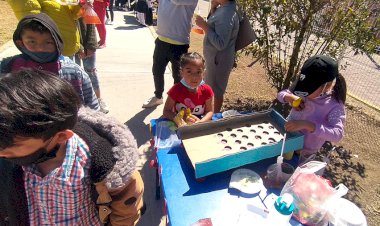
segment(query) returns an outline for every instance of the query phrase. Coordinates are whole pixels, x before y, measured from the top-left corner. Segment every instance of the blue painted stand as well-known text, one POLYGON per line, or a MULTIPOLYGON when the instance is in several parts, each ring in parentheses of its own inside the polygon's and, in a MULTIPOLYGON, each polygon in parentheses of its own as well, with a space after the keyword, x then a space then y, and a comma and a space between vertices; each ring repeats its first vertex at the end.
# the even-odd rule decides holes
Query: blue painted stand
MULTIPOLYGON (((204 181, 200 182, 194 177, 194 170, 189 159, 188 159, 184 149, 180 144, 173 147, 158 149, 157 154, 158 164, 161 180, 162 189, 165 197, 169 222, 170 226, 188 226, 196 222, 200 219, 207 218, 215 219, 216 217, 220 217, 220 211, 222 207, 221 200, 233 196, 239 196, 239 194, 230 192, 228 187, 232 170, 214 174, 206 177, 204 181)), ((244 168, 252 169, 263 177, 264 173, 269 165, 275 162, 276 158, 269 158, 255 163, 244 166, 244 168)), ((151 120, 151 129, 154 136, 157 123, 165 119, 151 120)), ((289 222, 294 226, 298 226, 303 225, 293 219, 289 222)), ((281 191, 277 189, 270 189, 268 193, 274 193, 278 195, 281 191)), ((257 197, 243 197, 250 199, 257 199, 257 197)), ((295 158, 294 162, 289 162, 293 164, 298 161, 295 158)))

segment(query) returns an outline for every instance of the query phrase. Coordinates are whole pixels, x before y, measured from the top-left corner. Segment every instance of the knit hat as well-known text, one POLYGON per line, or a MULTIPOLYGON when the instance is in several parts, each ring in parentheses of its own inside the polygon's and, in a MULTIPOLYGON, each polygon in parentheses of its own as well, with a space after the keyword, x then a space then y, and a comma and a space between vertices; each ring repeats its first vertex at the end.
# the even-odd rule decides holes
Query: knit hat
POLYGON ((295 95, 300 96, 306 97, 314 92, 322 85, 328 82, 332 81, 337 77, 339 73, 338 68, 338 63, 332 58, 327 56, 321 55, 315 55, 306 60, 304 64, 301 69, 299 77, 293 92, 295 95))

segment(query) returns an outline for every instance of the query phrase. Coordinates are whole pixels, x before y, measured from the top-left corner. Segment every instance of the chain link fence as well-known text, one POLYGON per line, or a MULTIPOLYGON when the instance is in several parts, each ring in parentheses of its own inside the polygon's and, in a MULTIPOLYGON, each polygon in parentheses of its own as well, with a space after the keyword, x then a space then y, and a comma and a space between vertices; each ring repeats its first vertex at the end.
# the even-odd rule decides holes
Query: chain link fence
POLYGON ((370 202, 371 197, 379 197, 380 193, 380 169, 377 167, 380 160, 380 68, 380 55, 376 54, 370 55, 353 53, 341 59, 340 64, 344 67, 341 71, 346 80, 348 93, 346 102, 347 118, 345 126, 345 134, 343 140, 338 144, 342 146, 338 151, 344 150, 344 152, 339 152, 332 161, 328 169, 332 171, 330 179, 335 180, 335 183, 345 183, 349 188, 348 199, 355 202, 363 211, 367 217, 368 225, 377 225, 380 219, 380 215, 379 211, 380 205, 379 201, 370 202))

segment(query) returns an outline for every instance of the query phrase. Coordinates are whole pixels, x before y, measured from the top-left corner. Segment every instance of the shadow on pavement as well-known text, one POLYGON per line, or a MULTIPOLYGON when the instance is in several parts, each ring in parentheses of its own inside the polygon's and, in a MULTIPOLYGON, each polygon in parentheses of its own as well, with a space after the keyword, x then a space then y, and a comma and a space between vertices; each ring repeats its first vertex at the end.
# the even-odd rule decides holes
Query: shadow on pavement
POLYGON ((142 28, 144 28, 144 26, 138 25, 133 25, 131 26, 120 26, 113 29, 118 30, 134 30, 142 28))
POLYGON ((144 183, 144 193, 143 197, 146 205, 146 211, 144 215, 140 219, 137 226, 156 226, 165 225, 165 213, 164 208, 165 210, 164 198, 162 197, 158 201, 156 198, 156 168, 152 168, 149 163, 151 159, 153 159, 152 149, 150 147, 149 142, 145 145, 141 146, 139 151, 142 156, 140 156, 140 160, 145 158, 148 159, 141 164, 143 164, 140 170, 140 173, 143 179, 144 183))
POLYGON ((155 108, 146 108, 138 113, 123 124, 127 125, 134 136, 137 142, 137 146, 139 147, 147 142, 150 138, 151 137, 150 132, 149 124, 145 124, 144 121, 147 116, 155 110, 155 108))
POLYGON ((141 175, 143 179, 145 188, 143 197, 146 205, 146 211, 139 221, 138 226, 154 226, 165 225, 164 208, 164 203, 163 198, 156 200, 156 168, 152 168, 150 165, 150 160, 154 159, 154 156, 150 147, 150 140, 151 136, 150 129, 150 125, 144 123, 145 118, 152 112, 156 109, 154 108, 146 108, 136 114, 136 115, 123 124, 127 125, 134 136, 137 142, 139 149, 139 163, 138 167, 141 175))
POLYGON ((124 15, 124 20, 125 24, 132 25, 139 25, 139 23, 136 18, 135 16, 131 15, 124 15))

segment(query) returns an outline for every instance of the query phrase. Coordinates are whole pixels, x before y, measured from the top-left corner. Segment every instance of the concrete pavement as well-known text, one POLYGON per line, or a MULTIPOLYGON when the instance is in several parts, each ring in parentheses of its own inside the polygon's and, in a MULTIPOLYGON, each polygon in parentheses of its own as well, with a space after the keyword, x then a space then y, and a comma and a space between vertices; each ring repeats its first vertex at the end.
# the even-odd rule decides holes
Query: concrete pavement
MULTIPOLYGON (((164 206, 163 199, 159 200, 155 200, 155 170, 149 167, 149 162, 152 158, 152 152, 149 148, 149 142, 150 137, 149 124, 150 120, 162 116, 163 105, 149 109, 145 109, 141 108, 144 101, 153 96, 154 86, 151 69, 152 65, 152 59, 154 48, 154 42, 156 35, 152 27, 151 28, 139 26, 132 12, 124 12, 116 11, 114 25, 107 27, 107 47, 98 51, 97 56, 97 67, 99 71, 100 81, 102 96, 111 109, 110 114, 114 116, 129 127, 136 139, 139 147, 140 155, 140 169, 145 185, 145 189, 144 198, 147 205, 147 211, 141 219, 138 226, 162 226, 166 225, 166 218, 164 215, 164 206)), ((165 75, 165 84, 164 101, 166 98, 166 92, 172 86, 173 82, 170 69, 167 67, 165 75)), ((200 0, 196 11, 200 10, 202 16, 206 16, 208 12, 209 1, 200 0)))
MULTIPOLYGON (((137 141, 140 153, 140 169, 145 185, 145 189, 144 198, 147 205, 147 211, 139 222, 139 226, 146 226, 165 225, 165 219, 163 212, 163 200, 155 200, 155 170, 149 167, 149 160, 153 158, 148 142, 150 138, 149 123, 151 119, 157 118, 162 115, 163 105, 158 106, 157 108, 143 109, 141 106, 147 99, 153 96, 154 88, 153 78, 151 70, 155 35, 150 28, 139 26, 134 16, 133 12, 126 12, 116 11, 114 25, 107 27, 107 47, 98 51, 97 56, 97 67, 99 71, 101 92, 104 99, 110 107, 110 114, 114 116, 121 122, 125 123, 131 130, 137 141)), ((165 74, 165 90, 167 91, 173 83, 171 72, 168 67, 165 74)))

